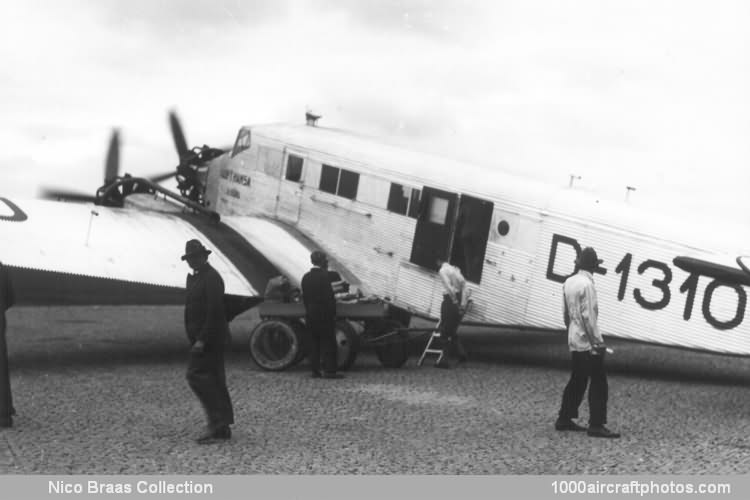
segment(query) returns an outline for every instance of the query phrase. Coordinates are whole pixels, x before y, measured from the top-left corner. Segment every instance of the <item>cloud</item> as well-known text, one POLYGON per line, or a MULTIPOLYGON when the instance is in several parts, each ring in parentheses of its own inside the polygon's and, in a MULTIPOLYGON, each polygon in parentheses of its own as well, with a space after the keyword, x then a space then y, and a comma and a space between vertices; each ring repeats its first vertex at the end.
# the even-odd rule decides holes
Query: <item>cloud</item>
POLYGON ((166 40, 173 36, 199 36, 209 31, 215 34, 227 29, 250 29, 255 26, 266 24, 271 20, 285 17, 288 13, 289 2, 284 0, 131 0, 126 2, 119 0, 86 0, 88 8, 98 10, 104 20, 110 28, 128 30, 134 28, 138 30, 166 40))
MULTIPOLYGON (((0 57, 7 63, 0 70, 1 139, 21 150, 34 152, 38 165, 54 163, 76 172, 95 171, 94 188, 98 182, 109 130, 115 125, 123 129, 123 170, 144 175, 174 167, 175 157, 165 118, 167 108, 176 107, 182 118, 189 144, 225 145, 233 140, 239 125, 275 121, 301 122, 307 106, 323 114, 322 125, 349 129, 403 144, 566 185, 571 171, 583 175, 588 186, 620 195, 625 183, 639 186, 635 199, 697 185, 715 193, 721 188, 738 195, 723 195, 716 205, 739 199, 750 178, 750 93, 750 61, 748 57, 750 4, 739 2, 650 2, 552 1, 446 2, 411 0, 377 2, 324 0, 135 2, 80 0, 73 2, 8 2, 0 43, 0 57)), ((0 158, 0 168, 9 168, 10 163, 0 158)))
POLYGON ((326 12, 338 12, 343 13, 360 28, 372 32, 378 32, 385 39, 392 34, 429 37, 434 40, 447 42, 459 40, 478 14, 479 2, 461 1, 418 0, 382 0, 378 1, 358 0, 313 0, 314 9, 326 12))

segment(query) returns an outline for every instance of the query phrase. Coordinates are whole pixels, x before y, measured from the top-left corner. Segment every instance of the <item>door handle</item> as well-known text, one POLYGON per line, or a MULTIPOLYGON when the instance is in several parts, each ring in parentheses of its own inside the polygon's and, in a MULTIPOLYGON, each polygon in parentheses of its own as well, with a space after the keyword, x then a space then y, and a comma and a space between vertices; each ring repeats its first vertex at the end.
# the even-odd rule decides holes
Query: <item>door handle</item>
POLYGON ((382 254, 388 255, 389 257, 393 257, 394 253, 393 251, 387 251, 378 246, 377 246, 373 248, 377 253, 382 254))

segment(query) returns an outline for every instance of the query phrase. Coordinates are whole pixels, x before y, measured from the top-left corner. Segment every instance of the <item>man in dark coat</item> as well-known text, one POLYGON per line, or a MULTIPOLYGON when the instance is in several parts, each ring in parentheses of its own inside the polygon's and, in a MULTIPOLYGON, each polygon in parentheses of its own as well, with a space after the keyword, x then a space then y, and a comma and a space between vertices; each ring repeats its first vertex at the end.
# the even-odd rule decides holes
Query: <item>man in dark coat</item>
POLYGON ((328 260, 326 254, 320 251, 313 251, 311 255, 311 262, 314 267, 302 277, 301 285, 303 298, 306 311, 306 323, 312 339, 310 354, 310 359, 313 378, 342 378, 342 374, 337 374, 337 348, 335 335, 336 305, 330 274, 327 270, 328 266, 328 260), (320 371, 320 362, 321 350, 323 357, 323 372, 320 371))
POLYGON ((12 402, 12 397, 9 376, 8 356, 6 338, 6 322, 5 311, 14 304, 14 294, 12 285, 6 269, 0 264, 0 427, 12 427, 12 417, 15 413, 12 402))
POLYGON ((186 243, 186 252, 182 257, 194 271, 187 276, 185 312, 184 316, 186 332, 191 345, 190 355, 186 378, 191 388, 197 396, 205 411, 208 423, 205 432, 196 440, 200 443, 229 439, 231 435, 230 425, 234 423, 233 409, 226 383, 224 359, 224 348, 229 338, 229 329, 224 306, 224 283, 220 275, 208 262, 208 255, 212 252, 204 247, 198 240, 191 240, 186 243))

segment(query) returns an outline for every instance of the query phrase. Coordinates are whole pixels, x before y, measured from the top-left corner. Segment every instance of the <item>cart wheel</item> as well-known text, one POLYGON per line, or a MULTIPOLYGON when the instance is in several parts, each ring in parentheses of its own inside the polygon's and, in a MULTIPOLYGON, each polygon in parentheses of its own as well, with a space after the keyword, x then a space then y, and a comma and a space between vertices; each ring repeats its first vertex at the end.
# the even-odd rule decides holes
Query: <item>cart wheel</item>
POLYGON ((342 371, 347 370, 354 364, 359 350, 359 338, 353 326, 347 320, 338 320, 336 324, 337 364, 337 369, 342 371))
POLYGON ((378 335, 386 335, 393 332, 393 335, 390 335, 379 344, 375 346, 375 351, 378 359, 384 367, 393 368, 401 368, 408 358, 408 345, 407 347, 408 336, 405 331, 395 331, 404 327, 400 322, 393 320, 386 320, 379 329, 378 335))
POLYGON ((262 320, 253 330, 250 335, 250 354, 253 360, 260 368, 271 371, 280 371, 286 369, 294 363, 299 353, 301 345, 295 330, 292 325, 282 320, 270 320, 262 320))
POLYGON ((291 366, 293 366, 299 363, 309 355, 309 334, 303 322, 296 320, 291 322, 291 324, 298 342, 299 346, 298 352, 291 366))

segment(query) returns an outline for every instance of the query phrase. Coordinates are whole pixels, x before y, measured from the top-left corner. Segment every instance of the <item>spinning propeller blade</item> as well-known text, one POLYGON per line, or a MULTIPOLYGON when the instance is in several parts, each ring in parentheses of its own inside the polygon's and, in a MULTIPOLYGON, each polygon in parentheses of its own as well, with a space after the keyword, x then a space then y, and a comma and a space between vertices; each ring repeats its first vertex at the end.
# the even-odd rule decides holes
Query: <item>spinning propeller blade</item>
POLYGON ((117 179, 119 175, 119 155, 120 145, 119 132, 117 129, 113 129, 106 158, 104 176, 104 184, 109 184, 117 179))
POLYGON ((169 123, 173 139, 180 161, 187 155, 189 151, 181 125, 174 110, 169 112, 169 123))

